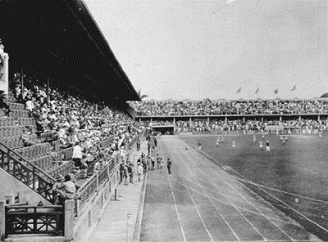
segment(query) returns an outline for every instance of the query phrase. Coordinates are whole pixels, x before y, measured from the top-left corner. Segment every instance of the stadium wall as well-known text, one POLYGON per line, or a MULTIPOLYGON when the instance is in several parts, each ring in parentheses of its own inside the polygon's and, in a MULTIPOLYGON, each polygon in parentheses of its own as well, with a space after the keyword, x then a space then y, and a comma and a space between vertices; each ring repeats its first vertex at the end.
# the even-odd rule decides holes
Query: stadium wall
MULTIPOLYGON (((0 196, 0 201, 3 200, 11 200, 14 196, 19 195, 19 203, 23 203, 28 202, 29 205, 37 205, 41 200, 44 205, 51 205, 51 203, 49 202, 41 196, 12 176, 4 171, 5 170, 0 169, 0 189, 1 193, 0 196)), ((8 202, 11 203, 13 202, 8 202)))

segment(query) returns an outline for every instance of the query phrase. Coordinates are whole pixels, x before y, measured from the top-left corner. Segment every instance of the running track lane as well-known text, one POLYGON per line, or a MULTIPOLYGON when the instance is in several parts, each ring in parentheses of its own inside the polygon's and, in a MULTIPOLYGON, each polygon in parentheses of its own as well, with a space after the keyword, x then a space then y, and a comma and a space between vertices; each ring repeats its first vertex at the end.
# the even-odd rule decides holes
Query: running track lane
POLYGON ((262 200, 249 190, 206 158, 190 147, 186 150, 182 141, 175 136, 170 137, 162 137, 159 141, 159 153, 164 156, 165 160, 169 157, 173 159, 172 174, 161 173, 157 170, 148 172, 144 210, 141 228, 140 241, 269 241, 275 242, 292 241, 321 241, 309 233, 302 227, 262 200))

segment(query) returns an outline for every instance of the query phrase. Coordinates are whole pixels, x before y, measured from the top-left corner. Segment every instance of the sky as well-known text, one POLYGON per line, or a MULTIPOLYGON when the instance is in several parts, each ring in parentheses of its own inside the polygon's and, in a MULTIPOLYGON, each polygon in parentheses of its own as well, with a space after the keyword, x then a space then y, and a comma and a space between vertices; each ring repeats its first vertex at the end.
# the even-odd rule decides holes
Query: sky
POLYGON ((185 0, 84 0, 114 54, 136 90, 148 95, 148 99, 164 100, 168 99, 179 100, 223 99, 290 98, 310 98, 319 97, 328 90, 327 7, 327 0, 185 0))

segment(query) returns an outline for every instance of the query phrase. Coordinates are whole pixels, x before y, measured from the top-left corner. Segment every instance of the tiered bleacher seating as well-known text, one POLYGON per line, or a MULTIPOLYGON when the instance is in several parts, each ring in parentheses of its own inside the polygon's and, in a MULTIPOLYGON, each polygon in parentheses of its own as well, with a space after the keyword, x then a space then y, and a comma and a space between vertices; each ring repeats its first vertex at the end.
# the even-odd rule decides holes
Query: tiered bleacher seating
POLYGON ((0 118, 0 142, 2 142, 10 148, 18 148, 23 146, 23 140, 21 139, 21 135, 23 127, 24 126, 19 125, 18 122, 13 118, 9 118, 4 117, 0 118))
POLYGON ((43 170, 52 174, 60 174, 64 175, 73 170, 74 168, 73 162, 65 166, 62 166, 64 160, 70 162, 73 152, 72 148, 64 149, 60 150, 60 144, 58 140, 53 140, 56 133, 44 133, 40 134, 40 142, 32 146, 25 147, 22 138, 23 129, 27 127, 32 131, 32 135, 37 139, 36 130, 35 119, 28 116, 28 112, 23 104, 16 103, 12 93, 9 93, 6 101, 10 108, 11 112, 9 113, 9 117, 5 117, 2 111, 0 113, 0 141, 19 154, 28 161, 37 166, 43 170), (65 172, 67 173, 60 173, 65 172))

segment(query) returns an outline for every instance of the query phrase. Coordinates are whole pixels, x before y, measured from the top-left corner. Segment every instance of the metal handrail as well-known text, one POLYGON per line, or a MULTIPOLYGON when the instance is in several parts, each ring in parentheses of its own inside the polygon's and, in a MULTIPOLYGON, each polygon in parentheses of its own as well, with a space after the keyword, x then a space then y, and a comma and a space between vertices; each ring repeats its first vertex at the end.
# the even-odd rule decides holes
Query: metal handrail
POLYGON ((5 144, 0 143, 0 167, 5 171, 17 179, 50 202, 53 203, 54 201, 53 195, 51 191, 52 185, 56 180, 35 165, 29 162, 19 154, 9 148, 5 144))

